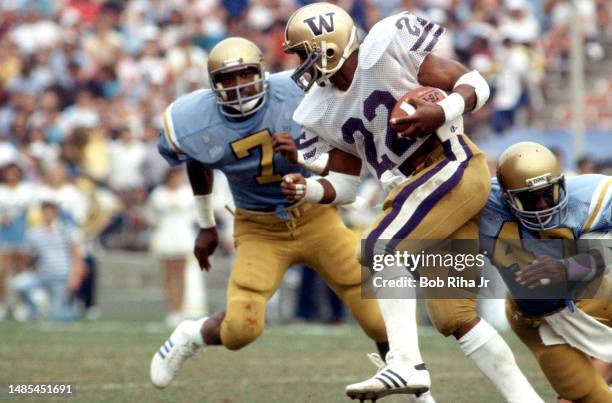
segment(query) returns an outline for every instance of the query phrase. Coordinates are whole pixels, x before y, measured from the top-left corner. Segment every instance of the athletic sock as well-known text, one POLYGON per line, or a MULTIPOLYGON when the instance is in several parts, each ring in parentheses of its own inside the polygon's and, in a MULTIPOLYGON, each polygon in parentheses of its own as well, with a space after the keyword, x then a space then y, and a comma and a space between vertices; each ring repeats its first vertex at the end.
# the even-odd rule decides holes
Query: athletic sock
POLYGON ((461 349, 466 356, 473 360, 482 373, 493 383, 508 403, 545 403, 535 391, 517 365, 513 354, 509 347, 503 339, 489 323, 481 319, 478 324, 462 337, 458 341, 461 349))
POLYGON ((423 362, 419 348, 416 318, 416 298, 394 299, 383 299, 378 299, 380 309, 384 319, 387 332, 390 351, 388 357, 404 361, 413 364, 418 364, 423 362))
POLYGON ((195 321, 189 321, 191 322, 187 328, 186 326, 186 332, 191 341, 200 347, 205 345, 201 332, 202 326, 203 328, 204 323, 209 317, 205 317, 195 321))

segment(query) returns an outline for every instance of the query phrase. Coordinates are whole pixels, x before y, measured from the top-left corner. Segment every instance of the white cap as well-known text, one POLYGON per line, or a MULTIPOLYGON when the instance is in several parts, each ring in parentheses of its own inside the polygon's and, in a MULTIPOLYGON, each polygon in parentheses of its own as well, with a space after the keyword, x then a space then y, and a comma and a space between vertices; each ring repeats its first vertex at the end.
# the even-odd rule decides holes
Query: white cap
POLYGON ((38 198, 39 203, 41 206, 45 204, 50 205, 60 206, 61 203, 59 199, 55 193, 51 191, 47 190, 42 190, 38 198))

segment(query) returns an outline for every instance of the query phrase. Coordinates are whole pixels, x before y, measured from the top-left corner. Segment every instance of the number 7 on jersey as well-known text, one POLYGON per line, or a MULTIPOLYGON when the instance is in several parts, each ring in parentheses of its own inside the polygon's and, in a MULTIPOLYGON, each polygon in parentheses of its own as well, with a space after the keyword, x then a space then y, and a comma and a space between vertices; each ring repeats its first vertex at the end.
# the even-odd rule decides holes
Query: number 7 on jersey
POLYGON ((272 143, 271 134, 268 129, 264 129, 232 143, 231 144, 232 150, 238 159, 246 158, 252 155, 252 150, 256 148, 260 149, 259 175, 255 177, 256 182, 262 185, 281 181, 282 176, 274 172, 274 164, 273 159, 274 155, 272 143))

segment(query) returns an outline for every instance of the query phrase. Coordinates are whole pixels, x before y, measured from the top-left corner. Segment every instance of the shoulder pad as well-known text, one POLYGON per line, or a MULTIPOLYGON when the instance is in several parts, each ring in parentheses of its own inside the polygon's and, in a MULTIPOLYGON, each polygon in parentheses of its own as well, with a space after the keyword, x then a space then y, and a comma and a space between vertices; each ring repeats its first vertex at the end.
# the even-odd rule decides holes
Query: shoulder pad
POLYGON ((299 124, 307 127, 311 127, 319 122, 324 118, 327 102, 327 97, 330 93, 328 89, 317 86, 314 86, 304 97, 293 113, 293 119, 299 124))
POLYGON ((269 78, 269 89, 271 96, 275 97, 279 97, 283 98, 290 97, 302 98, 305 94, 298 87, 295 83, 291 78, 292 70, 271 74, 269 78))
POLYGON ((185 95, 180 97, 167 107, 162 116, 163 131, 169 143, 173 148, 176 153, 185 154, 182 144, 186 138, 211 126, 218 124, 219 119, 214 94, 209 90, 202 89, 185 95))
POLYGON ((374 25, 369 32, 360 46, 359 55, 359 64, 360 68, 367 69, 371 68, 382 56, 389 46, 398 30, 394 23, 398 19, 398 15, 394 15, 383 19, 374 25))

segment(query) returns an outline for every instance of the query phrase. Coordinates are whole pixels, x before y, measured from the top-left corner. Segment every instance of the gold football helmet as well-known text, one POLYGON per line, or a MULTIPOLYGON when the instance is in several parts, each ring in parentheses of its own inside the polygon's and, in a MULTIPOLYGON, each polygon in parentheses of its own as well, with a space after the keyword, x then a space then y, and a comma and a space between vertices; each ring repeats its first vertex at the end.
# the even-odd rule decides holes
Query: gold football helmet
POLYGON ((564 177, 560 170, 559 163, 555 155, 547 148, 537 143, 531 142, 520 142, 509 147, 500 156, 497 167, 497 177, 504 196, 504 200, 514 214, 526 228, 537 231, 550 229, 558 227, 566 217, 568 200, 565 185, 564 177))
POLYGON ((293 73, 292 78, 302 90, 308 91, 315 82, 321 86, 330 85, 329 78, 340 69, 346 60, 359 46, 356 26, 348 13, 338 6, 325 2, 311 4, 298 9, 288 20, 285 32, 285 40, 283 45, 285 53, 296 53, 300 58, 301 64, 293 73))
POLYGON ((247 116, 253 114, 263 106, 265 101, 267 85, 267 75, 261 50, 253 43, 247 39, 236 37, 231 37, 223 40, 213 47, 208 58, 208 67, 210 86, 217 98, 217 103, 221 106, 220 110, 224 115, 234 118, 247 116), (223 74, 255 68, 256 72, 251 82, 229 86, 224 86, 219 79, 223 74), (245 91, 250 94, 244 96, 245 91))

